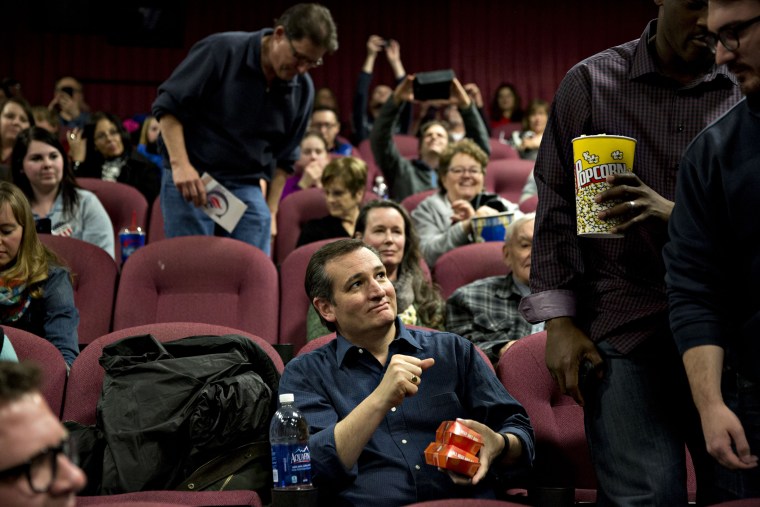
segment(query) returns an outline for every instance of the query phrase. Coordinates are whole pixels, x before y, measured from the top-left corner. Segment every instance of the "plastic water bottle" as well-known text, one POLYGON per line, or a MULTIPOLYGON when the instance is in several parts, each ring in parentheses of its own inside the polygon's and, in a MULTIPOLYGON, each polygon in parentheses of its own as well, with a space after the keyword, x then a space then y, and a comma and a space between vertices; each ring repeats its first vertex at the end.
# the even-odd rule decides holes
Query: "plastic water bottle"
POLYGON ((309 438, 307 421, 294 404, 294 395, 289 393, 279 395, 280 408, 273 416, 270 427, 270 440, 272 456, 273 482, 273 490, 300 489, 311 489, 311 464, 308 443, 309 438))
POLYGON ((375 183, 373 187, 373 192, 378 195, 382 199, 388 199, 389 195, 388 188, 383 176, 377 176, 375 179, 375 183))
POLYGON ((145 245, 145 233, 141 228, 137 226, 136 211, 133 211, 132 216, 131 225, 122 229, 119 235, 120 240, 122 264, 126 261, 128 257, 138 249, 145 245))

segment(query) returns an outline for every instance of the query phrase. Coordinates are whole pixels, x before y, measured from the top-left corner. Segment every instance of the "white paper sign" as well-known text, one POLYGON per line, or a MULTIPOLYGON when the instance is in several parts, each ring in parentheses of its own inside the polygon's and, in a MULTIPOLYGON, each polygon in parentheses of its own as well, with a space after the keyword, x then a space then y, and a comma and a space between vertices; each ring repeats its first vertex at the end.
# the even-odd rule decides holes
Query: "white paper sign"
POLYGON ((201 208, 212 220, 231 233, 234 229, 248 206, 206 172, 201 177, 206 189, 207 199, 207 203, 205 207, 201 208))

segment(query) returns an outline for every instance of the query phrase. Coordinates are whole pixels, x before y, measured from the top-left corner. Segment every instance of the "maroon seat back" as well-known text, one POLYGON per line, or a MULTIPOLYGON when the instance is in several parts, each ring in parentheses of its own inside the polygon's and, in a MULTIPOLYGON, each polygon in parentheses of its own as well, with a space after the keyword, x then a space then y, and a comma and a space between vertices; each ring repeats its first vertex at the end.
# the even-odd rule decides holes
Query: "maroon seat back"
POLYGON ((41 241, 59 256, 71 270, 75 304, 79 312, 80 320, 78 331, 79 345, 86 345, 96 338, 110 332, 119 273, 119 269, 113 258, 101 248, 90 243, 69 237, 39 234, 41 241))
POLYGON ((307 312, 311 304, 305 290, 304 285, 306 269, 311 256, 322 246, 336 240, 334 239, 327 239, 304 245, 292 251, 281 265, 279 270, 280 290, 280 306, 282 310, 280 314, 279 343, 286 344, 292 344, 294 353, 297 353, 306 342, 307 330, 306 322, 307 318, 307 312))
POLYGON ((42 377, 41 392, 51 410, 56 417, 61 417, 67 376, 67 367, 64 359, 57 347, 47 340, 32 333, 5 325, 2 329, 8 337, 20 361, 27 360, 32 361, 39 365, 43 373, 42 377))
POLYGON ((145 231, 147 226, 149 203, 140 191, 136 188, 124 183, 107 181, 97 178, 77 178, 77 182, 81 187, 94 193, 103 205, 111 220, 114 229, 115 245, 115 257, 117 264, 121 264, 121 253, 119 237, 120 230, 131 225, 133 211, 136 216, 136 224, 145 231))
POLYGON ((445 300, 458 288, 474 281, 493 276, 509 274, 509 269, 504 262, 502 248, 504 243, 498 240, 491 242, 481 242, 464 245, 450 250, 439 257, 433 269, 433 280, 439 285, 442 296, 445 300))
POLYGON ((488 165, 485 178, 485 186, 487 190, 493 192, 514 203, 518 203, 526 182, 534 166, 534 161, 517 159, 508 159, 492 160, 488 165))
POLYGON ((148 334, 152 335, 160 342, 173 341, 184 337, 198 335, 214 335, 237 334, 247 337, 253 341, 267 353, 280 373, 285 369, 279 355, 268 341, 258 336, 233 327, 187 322, 165 322, 163 323, 143 325, 119 330, 98 338, 86 347, 75 360, 71 367, 64 400, 63 419, 76 421, 86 425, 95 424, 97 402, 100 397, 104 376, 104 371, 99 362, 103 349, 107 345, 126 337, 148 334))
POLYGON ((316 219, 326 216, 328 212, 323 190, 314 187, 295 192, 289 195, 280 203, 276 218, 277 224, 277 235, 274 242, 273 257, 275 263, 278 267, 295 248, 303 225, 310 220, 316 219))
POLYGON ((583 409, 570 397, 561 393, 559 387, 550 374, 545 364, 546 331, 518 339, 502 356, 496 368, 498 377, 511 395, 522 404, 529 416, 535 433, 536 445, 536 461, 534 465, 536 486, 557 487, 576 487, 576 499, 580 500, 584 490, 593 497, 597 486, 596 479, 585 435, 583 409))
POLYGON ((149 244, 133 253, 123 267, 116 298, 113 329, 117 330, 138 325, 172 321, 197 322, 233 327, 263 337, 271 343, 277 343, 279 307, 279 287, 277 271, 270 258, 256 247, 235 239, 211 236, 186 236, 166 239, 149 244))
POLYGON ((502 159, 519 159, 520 157, 516 149, 510 145, 501 142, 497 139, 489 138, 489 143, 491 152, 489 157, 491 161, 502 159))
POLYGON ((201 505, 209 507, 216 506, 245 506, 262 507, 262 500, 255 491, 245 490, 198 491, 145 491, 111 495, 87 496, 77 497, 77 507, 92 507, 109 506, 146 507, 197 506, 201 505))
POLYGON ((513 132, 522 130, 522 122, 510 122, 491 129, 491 138, 501 141, 505 141, 511 139, 513 132))
POLYGON ((149 243, 158 241, 165 238, 163 217, 160 202, 160 195, 155 198, 155 199, 150 209, 149 221, 148 225, 146 242, 149 243))
POLYGON ((411 214, 414 209, 425 199, 436 192, 436 189, 430 189, 422 191, 410 195, 403 199, 400 204, 411 214))

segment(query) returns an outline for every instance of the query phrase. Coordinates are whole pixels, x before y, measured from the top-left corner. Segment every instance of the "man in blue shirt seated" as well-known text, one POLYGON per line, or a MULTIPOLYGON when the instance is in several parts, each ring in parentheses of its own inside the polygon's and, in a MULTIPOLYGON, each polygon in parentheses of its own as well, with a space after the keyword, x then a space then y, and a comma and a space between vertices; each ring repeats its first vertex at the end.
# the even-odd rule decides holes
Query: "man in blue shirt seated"
POLYGON ((310 127, 315 130, 319 131, 326 140, 328 151, 333 154, 345 156, 351 156, 353 149, 351 144, 343 140, 339 135, 341 128, 341 124, 338 118, 337 112, 332 108, 325 106, 316 106, 312 113, 310 127))
POLYGON ((313 481, 319 489, 321 505, 401 505, 439 498, 467 497, 494 498, 495 470, 517 472, 530 466, 534 456, 534 435, 524 408, 512 398, 470 341, 447 332, 407 330, 397 317, 396 294, 377 252, 360 240, 346 239, 327 244, 313 255, 307 268, 305 286, 310 299, 328 328, 337 331, 337 339, 323 347, 289 362, 280 382, 280 393, 294 393, 295 403, 309 422, 313 481), (425 463, 424 450, 435 438, 435 432, 441 421, 458 419, 484 437, 484 447, 479 451, 480 469, 471 479, 451 473, 444 473, 425 463))

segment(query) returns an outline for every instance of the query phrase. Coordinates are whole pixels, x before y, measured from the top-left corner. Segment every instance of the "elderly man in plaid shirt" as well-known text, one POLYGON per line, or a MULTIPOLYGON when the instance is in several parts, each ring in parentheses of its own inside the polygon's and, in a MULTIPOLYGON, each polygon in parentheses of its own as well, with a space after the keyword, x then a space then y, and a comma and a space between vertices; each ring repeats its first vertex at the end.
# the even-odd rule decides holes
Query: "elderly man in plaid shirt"
POLYGON ((447 301, 446 310, 446 330, 465 337, 484 350, 494 364, 515 340, 543 329, 543 324, 529 324, 517 310, 522 297, 530 293, 529 281, 535 213, 530 213, 520 217, 508 226, 503 247, 504 261, 511 271, 507 276, 495 276, 473 282, 456 290, 447 301))

